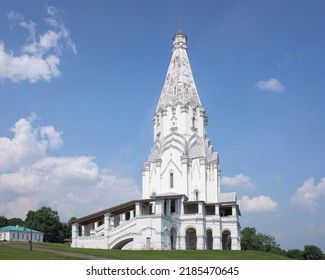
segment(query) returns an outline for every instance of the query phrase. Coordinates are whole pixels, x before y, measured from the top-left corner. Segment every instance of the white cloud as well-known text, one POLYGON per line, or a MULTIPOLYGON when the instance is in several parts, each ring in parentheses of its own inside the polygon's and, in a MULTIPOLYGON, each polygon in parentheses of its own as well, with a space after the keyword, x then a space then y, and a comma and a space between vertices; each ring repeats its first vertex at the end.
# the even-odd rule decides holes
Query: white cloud
POLYGON ((250 189, 254 188, 254 184, 251 182, 251 178, 243 174, 238 174, 237 176, 231 177, 223 176, 221 179, 221 184, 228 186, 235 187, 237 186, 246 189, 250 189))
POLYGON ((56 131, 53 126, 48 126, 44 127, 41 127, 40 130, 40 134, 41 136, 48 145, 50 149, 59 149, 62 144, 61 132, 56 131))
POLYGON ((261 196, 250 198, 248 196, 244 196, 238 201, 241 211, 246 212, 266 212, 273 211, 277 210, 277 203, 274 201, 268 196, 261 195, 261 196))
POLYGON ((34 113, 28 118, 23 118, 18 121, 11 130, 14 134, 12 138, 0 137, 0 216, 24 218, 28 210, 36 210, 42 206, 48 206, 58 211, 62 220, 66 220, 73 216, 80 216, 124 202, 141 197, 140 191, 135 180, 116 176, 111 170, 101 168, 97 165, 93 156, 55 157, 47 155, 51 149, 59 149, 63 143, 60 133, 52 126, 35 127, 34 122, 37 118, 34 113))
POLYGON ((0 42, 0 80, 10 80, 13 82, 19 82, 25 80, 35 83, 40 80, 50 81, 53 78, 57 77, 61 74, 59 69, 60 61, 60 57, 65 46, 69 46, 76 55, 76 48, 70 36, 70 33, 61 20, 59 12, 54 7, 49 7, 47 10, 48 17, 44 20, 51 28, 37 38, 36 33, 36 24, 32 21, 27 22, 22 14, 12 12, 8 13, 9 20, 15 24, 17 22, 19 26, 27 30, 29 33, 26 44, 22 46, 21 53, 17 54, 10 50, 6 50, 4 42, 0 42))
POLYGON ((33 169, 38 172, 45 182, 46 184, 50 184, 54 186, 58 186, 66 184, 75 185, 86 185, 94 183, 98 180, 98 166, 93 162, 94 158, 85 156, 80 156, 76 157, 46 157, 38 161, 33 165, 33 169))
POLYGON ((6 52, 4 48, 4 44, 0 42, 0 79, 8 79, 14 82, 19 82, 23 80, 28 80, 33 83, 39 80, 43 80, 50 81, 54 77, 58 77, 60 74, 58 67, 60 63, 59 57, 52 55, 46 56, 42 56, 23 54, 16 56, 10 52, 6 52))
POLYGON ((29 210, 37 210, 39 207, 38 201, 39 197, 36 195, 32 196, 23 196, 16 198, 18 199, 11 200, 5 203, 0 202, 0 215, 2 215, 8 217, 19 217, 25 220, 26 216, 26 215, 29 210), (27 211, 25 210, 28 209, 27 211))
POLYGON ((255 86, 259 89, 262 90, 267 91, 278 92, 282 92, 285 88, 279 80, 272 78, 266 81, 262 80, 261 80, 257 82, 255 86))
POLYGON ((15 135, 12 139, 5 137, 0 137, 0 171, 3 170, 14 167, 19 167, 34 162, 34 161, 44 157, 47 149, 58 149, 62 143, 61 133, 57 131, 51 126, 36 128, 32 127, 32 119, 36 117, 34 115, 29 119, 23 118, 18 121, 11 130, 15 135))
POLYGON ((26 194, 34 193, 39 189, 40 183, 40 179, 39 177, 34 170, 24 167, 26 168, 21 168, 17 169, 17 171, 9 173, 9 172, 1 174, 0 175, 0 192, 5 191, 10 191, 10 192, 26 194))
POLYGON ((292 203, 303 206, 308 208, 310 212, 316 212, 319 205, 317 201, 325 198, 325 177, 323 178, 322 178, 318 184, 316 184, 314 178, 310 178, 305 181, 301 187, 299 187, 294 195, 291 200, 292 203))

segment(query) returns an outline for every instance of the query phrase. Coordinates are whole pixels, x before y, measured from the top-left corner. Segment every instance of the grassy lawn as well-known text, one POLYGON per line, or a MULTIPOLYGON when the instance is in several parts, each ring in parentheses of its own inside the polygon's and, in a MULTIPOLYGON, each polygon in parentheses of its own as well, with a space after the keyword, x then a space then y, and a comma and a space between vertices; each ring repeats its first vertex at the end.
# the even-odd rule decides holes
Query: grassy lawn
POLYGON ((250 251, 252 252, 246 251, 238 252, 232 251, 187 251, 182 251, 120 251, 113 251, 109 253, 112 258, 128 260, 178 260, 251 260, 262 259, 266 260, 275 259, 284 259, 283 257, 276 255, 265 253, 250 251))
POLYGON ((90 254, 111 258, 125 260, 273 260, 288 259, 283 256, 260 252, 250 251, 243 251, 239 252, 231 251, 133 251, 129 250, 125 251, 116 250, 104 251, 85 250, 84 252, 88 252, 90 254))
POLYGON ((34 250, 29 252, 26 245, 26 249, 25 249, 3 246, 0 245, 0 260, 75 260, 79 258, 66 256, 63 255, 49 252, 38 251, 34 250))
POLYGON ((39 244, 33 244, 33 251, 28 251, 27 245, 23 248, 19 249, 0 245, 0 259, 5 260, 26 260, 30 259, 37 260, 49 260, 54 259, 58 260, 65 259, 83 259, 82 256, 70 256, 66 253, 75 253, 112 259, 127 260, 283 260, 288 258, 280 255, 262 252, 250 251, 209 251, 205 250, 187 251, 173 251, 169 250, 165 251, 147 251, 115 250, 70 248, 69 246, 61 244, 45 243, 41 243, 39 244), (37 251, 37 248, 40 248, 54 251, 51 252, 37 251))

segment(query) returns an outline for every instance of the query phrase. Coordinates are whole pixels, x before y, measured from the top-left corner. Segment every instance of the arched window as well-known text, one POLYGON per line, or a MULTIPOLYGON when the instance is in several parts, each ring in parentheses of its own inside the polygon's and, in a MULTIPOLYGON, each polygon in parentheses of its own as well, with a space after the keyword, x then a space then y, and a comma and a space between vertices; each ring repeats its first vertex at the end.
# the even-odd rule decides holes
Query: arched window
POLYGON ((190 228, 188 229, 187 229, 185 234, 186 238, 186 249, 189 250, 196 250, 197 248, 197 241, 196 230, 194 228, 190 228))
POLYGON ((222 233, 222 250, 231 250, 231 232, 228 230, 224 230, 222 233))
POLYGON ((192 117, 192 128, 195 128, 195 124, 196 118, 194 117, 192 117))
POLYGON ((199 192, 200 191, 196 190, 194 192, 195 201, 198 201, 199 199, 199 192))
POLYGON ((176 249, 177 239, 177 233, 175 228, 173 227, 170 232, 170 246, 171 244, 170 248, 171 250, 175 250, 176 249))
POLYGON ((172 169, 170 172, 170 188, 174 188, 174 174, 172 169))
POLYGON ((212 231, 211 229, 207 229, 206 232, 206 247, 208 250, 212 250, 213 248, 213 238, 212 231))

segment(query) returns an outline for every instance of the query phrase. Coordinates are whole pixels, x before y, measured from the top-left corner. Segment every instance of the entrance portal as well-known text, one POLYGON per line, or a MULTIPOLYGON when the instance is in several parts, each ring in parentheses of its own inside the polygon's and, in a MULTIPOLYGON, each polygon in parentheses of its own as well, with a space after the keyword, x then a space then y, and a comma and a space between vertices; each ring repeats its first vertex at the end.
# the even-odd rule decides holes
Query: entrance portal
POLYGON ((194 228, 190 228, 186 230, 186 249, 189 250, 196 250, 197 246, 197 241, 196 230, 194 228))
POLYGON ((206 232, 206 242, 207 246, 206 244, 208 250, 212 250, 213 248, 213 239, 212 230, 210 229, 209 228, 206 232))
POLYGON ((175 228, 173 227, 170 232, 170 238, 171 250, 175 250, 176 249, 177 239, 177 233, 175 228))
POLYGON ((224 232, 223 230, 222 237, 222 250, 231 250, 231 234, 229 230, 225 230, 224 232))

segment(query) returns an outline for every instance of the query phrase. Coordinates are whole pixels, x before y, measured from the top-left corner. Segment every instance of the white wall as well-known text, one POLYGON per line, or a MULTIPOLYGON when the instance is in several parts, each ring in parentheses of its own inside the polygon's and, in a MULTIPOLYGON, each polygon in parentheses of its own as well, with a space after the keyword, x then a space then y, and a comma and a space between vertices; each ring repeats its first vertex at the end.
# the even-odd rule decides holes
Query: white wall
MULTIPOLYGON (((0 240, 3 241, 5 240, 10 241, 29 241, 30 239, 30 232, 13 231, 9 231, 7 232, 1 232, 0 235, 0 240)), ((32 236, 32 241, 35 242, 43 242, 43 234, 33 233, 32 236)))

